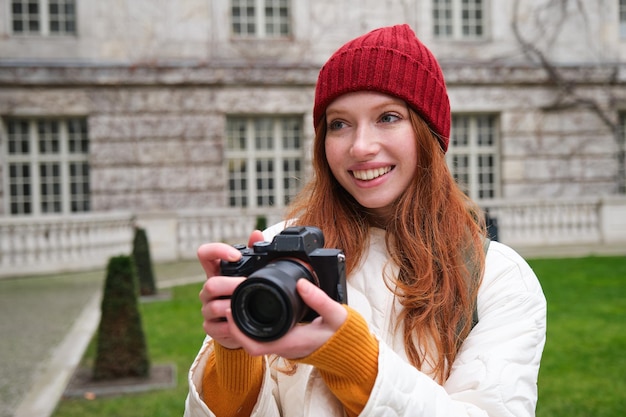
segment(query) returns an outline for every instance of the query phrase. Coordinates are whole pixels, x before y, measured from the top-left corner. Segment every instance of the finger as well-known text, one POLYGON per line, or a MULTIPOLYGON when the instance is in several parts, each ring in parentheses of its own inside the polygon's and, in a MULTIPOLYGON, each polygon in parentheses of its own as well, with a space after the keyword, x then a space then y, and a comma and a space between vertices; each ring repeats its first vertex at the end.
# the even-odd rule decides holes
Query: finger
POLYGON ((214 300, 203 305, 201 311, 202 315, 206 321, 213 322, 224 322, 226 319, 226 311, 230 306, 230 299, 217 299, 219 300, 214 300))
POLYGON ((249 238, 248 245, 248 247, 252 247, 256 242, 263 241, 264 239, 263 234, 260 230, 256 230, 251 233, 251 234, 249 238))
POLYGON ((209 277, 219 274, 219 270, 220 260, 225 260, 231 262, 238 261, 241 257, 241 252, 232 246, 224 243, 214 242, 215 243, 202 244, 197 251, 197 257, 200 262, 205 274, 209 277))
POLYGON ((347 318, 347 312, 343 306, 328 296, 322 289, 305 279, 299 279, 296 287, 302 299, 308 306, 319 314, 325 324, 336 330, 344 323, 347 318))
POLYGON ((246 352, 252 356, 262 356, 260 355, 271 353, 271 349, 269 349, 269 344, 255 341, 244 334, 235 323, 232 313, 232 310, 229 308, 225 310, 226 316, 226 320, 231 338, 247 351, 246 352))
POLYGON ((235 288, 246 278, 242 277, 229 277, 215 276, 206 280, 199 295, 200 299, 203 303, 206 303, 219 298, 230 298, 235 288))

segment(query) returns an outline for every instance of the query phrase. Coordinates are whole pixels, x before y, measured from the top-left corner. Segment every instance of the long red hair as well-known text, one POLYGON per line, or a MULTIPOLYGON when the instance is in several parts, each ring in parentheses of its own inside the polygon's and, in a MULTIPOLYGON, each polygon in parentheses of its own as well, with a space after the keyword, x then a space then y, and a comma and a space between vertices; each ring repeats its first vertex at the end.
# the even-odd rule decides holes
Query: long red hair
MULTIPOLYGON (((414 111, 410 109, 410 117, 416 136, 418 151, 417 174, 406 191, 395 203, 395 214, 386 225, 386 242, 391 261, 399 266, 399 274, 387 285, 396 295, 402 308, 395 329, 403 331, 406 352, 412 364, 419 369, 428 364, 438 382, 443 383, 447 378, 463 339, 470 331, 478 285, 472 285, 468 277, 475 268, 481 275, 484 268, 484 252, 482 244, 484 233, 484 219, 479 209, 457 186, 446 164, 444 154, 435 135, 428 126, 414 111)), ((324 117, 316 129, 313 156, 314 177, 291 204, 288 216, 299 224, 317 226, 324 232, 326 247, 341 248, 346 255, 348 278, 358 265, 368 245, 368 230, 371 224, 367 209, 360 205, 335 179, 327 162, 325 148, 326 122, 324 117)))

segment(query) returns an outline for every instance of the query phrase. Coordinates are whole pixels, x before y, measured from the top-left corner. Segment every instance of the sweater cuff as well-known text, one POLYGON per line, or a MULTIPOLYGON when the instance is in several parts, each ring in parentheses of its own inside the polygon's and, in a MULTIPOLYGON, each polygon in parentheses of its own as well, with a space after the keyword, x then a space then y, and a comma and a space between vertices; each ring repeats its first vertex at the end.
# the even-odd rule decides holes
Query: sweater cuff
POLYGON ((334 335, 322 346, 310 355, 296 361, 309 364, 317 368, 329 379, 333 379, 335 383, 339 382, 363 386, 373 386, 375 380, 378 373, 378 356, 379 350, 378 341, 371 333, 367 324, 361 315, 348 306, 344 305, 348 313, 347 319, 334 335))
POLYGON ((253 387, 258 385, 263 373, 263 356, 255 357, 251 356, 242 349, 229 349, 225 348, 218 343, 214 343, 215 367, 218 385, 222 387, 226 390, 233 393, 246 393, 253 387))

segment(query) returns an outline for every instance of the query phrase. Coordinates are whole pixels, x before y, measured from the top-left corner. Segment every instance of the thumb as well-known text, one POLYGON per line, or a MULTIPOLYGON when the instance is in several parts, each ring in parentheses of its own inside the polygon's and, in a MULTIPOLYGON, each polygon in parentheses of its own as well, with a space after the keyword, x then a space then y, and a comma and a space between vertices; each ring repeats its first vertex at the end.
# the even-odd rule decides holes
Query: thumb
POLYGON ((306 279, 300 279, 297 283, 297 289, 304 302, 312 309, 318 313, 324 322, 335 330, 339 329, 346 319, 348 314, 346 310, 341 304, 334 300, 329 296, 320 288, 306 279))
POLYGON ((250 234, 248 243, 248 247, 252 247, 255 242, 263 241, 264 240, 263 233, 259 230, 255 230, 250 234))

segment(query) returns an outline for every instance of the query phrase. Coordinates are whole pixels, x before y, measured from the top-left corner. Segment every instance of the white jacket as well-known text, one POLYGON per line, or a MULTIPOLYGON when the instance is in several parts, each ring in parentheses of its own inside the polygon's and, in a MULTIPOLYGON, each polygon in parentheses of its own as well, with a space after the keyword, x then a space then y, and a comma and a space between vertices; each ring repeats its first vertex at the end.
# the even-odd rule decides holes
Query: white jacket
MULTIPOLYGON (((534 273, 524 260, 512 249, 497 242, 491 242, 486 258, 486 269, 477 299, 479 322, 465 340, 453 365, 450 376, 443 386, 436 383, 427 373, 419 371, 407 362, 401 334, 393 333, 391 317, 396 317, 397 305, 392 293, 381 279, 383 269, 388 259, 383 230, 373 228, 370 248, 361 265, 348 279, 348 303, 364 317, 379 340, 378 374, 372 392, 361 416, 451 417, 470 416, 511 417, 534 416, 537 397, 537 377, 546 334, 546 301, 539 283, 534 273)), ((299 364, 296 373, 292 376, 267 368, 260 394, 252 415, 260 417, 295 417, 344 416, 343 408, 327 387, 316 369, 308 365, 299 364)), ((203 371, 212 347, 207 337, 189 372, 189 394, 186 401, 185 417, 214 416, 200 398, 203 371)), ((268 241, 283 228, 278 225, 265 232, 268 241)))

